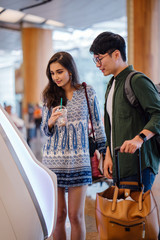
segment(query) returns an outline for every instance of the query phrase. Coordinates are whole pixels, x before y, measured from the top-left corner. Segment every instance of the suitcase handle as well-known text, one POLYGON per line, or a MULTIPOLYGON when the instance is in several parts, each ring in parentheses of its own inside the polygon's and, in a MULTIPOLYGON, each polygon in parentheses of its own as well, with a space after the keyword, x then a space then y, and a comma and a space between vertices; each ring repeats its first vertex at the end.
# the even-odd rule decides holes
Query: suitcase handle
MULTIPOLYGON (((116 178, 116 184, 118 187, 119 189, 120 183, 120 173, 119 169, 120 171, 119 164, 119 157, 120 147, 116 147, 114 150, 115 154, 115 162, 116 178)), ((141 166, 141 150, 140 148, 136 151, 137 153, 137 160, 138 176, 137 178, 138 182, 138 188, 140 192, 142 189, 142 181, 141 166)))

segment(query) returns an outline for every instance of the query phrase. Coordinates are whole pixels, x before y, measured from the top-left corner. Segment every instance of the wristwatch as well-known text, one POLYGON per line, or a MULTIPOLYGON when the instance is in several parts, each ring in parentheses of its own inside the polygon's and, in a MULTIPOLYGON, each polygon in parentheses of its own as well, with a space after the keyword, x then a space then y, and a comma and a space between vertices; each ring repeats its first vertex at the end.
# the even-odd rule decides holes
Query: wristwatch
POLYGON ((144 141, 142 142, 145 142, 147 141, 147 138, 145 134, 141 133, 137 135, 144 141))

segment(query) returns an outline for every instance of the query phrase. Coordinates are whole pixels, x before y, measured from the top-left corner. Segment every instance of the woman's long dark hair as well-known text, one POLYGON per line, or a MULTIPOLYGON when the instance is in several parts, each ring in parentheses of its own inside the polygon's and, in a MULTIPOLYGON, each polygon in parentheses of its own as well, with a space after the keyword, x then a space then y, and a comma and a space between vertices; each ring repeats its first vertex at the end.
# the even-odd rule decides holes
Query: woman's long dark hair
POLYGON ((46 74, 49 80, 49 82, 42 94, 44 105, 45 103, 50 110, 52 106, 53 107, 60 105, 60 101, 62 97, 63 99, 63 105, 65 106, 67 102, 67 100, 64 89, 62 87, 58 87, 56 83, 53 80, 51 76, 50 69, 50 64, 56 62, 57 62, 63 66, 65 68, 72 74, 71 77, 71 84, 74 88, 78 89, 79 87, 79 79, 77 70, 76 65, 73 58, 69 53, 65 52, 58 52, 52 56, 48 63, 46 71, 46 74))

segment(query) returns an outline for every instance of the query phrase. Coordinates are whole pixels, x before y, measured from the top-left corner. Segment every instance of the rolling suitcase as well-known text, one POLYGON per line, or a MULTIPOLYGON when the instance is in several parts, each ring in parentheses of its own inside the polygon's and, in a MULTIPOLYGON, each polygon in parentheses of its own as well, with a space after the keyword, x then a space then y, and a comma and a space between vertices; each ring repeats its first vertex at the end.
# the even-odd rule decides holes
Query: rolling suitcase
POLYGON ((96 195, 96 221, 98 232, 99 232, 100 240, 142 240, 144 239, 149 240, 157 240, 159 231, 159 221, 158 208, 155 200, 151 190, 146 191, 148 192, 143 193, 142 179, 141 172, 141 155, 140 148, 137 152, 138 178, 138 182, 120 182, 119 165, 119 152, 120 148, 116 148, 115 151, 116 177, 116 182, 115 186, 111 186, 106 190, 96 195))

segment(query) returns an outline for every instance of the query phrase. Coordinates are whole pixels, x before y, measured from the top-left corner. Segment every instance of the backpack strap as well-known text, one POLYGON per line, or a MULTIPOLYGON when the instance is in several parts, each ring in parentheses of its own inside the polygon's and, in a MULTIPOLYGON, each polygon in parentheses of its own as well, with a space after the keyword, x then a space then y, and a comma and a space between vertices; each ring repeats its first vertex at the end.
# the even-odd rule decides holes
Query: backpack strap
MULTIPOLYGON (((146 78, 147 79, 149 78, 142 73, 143 72, 137 72, 139 71, 132 70, 127 76, 127 77, 124 84, 124 95, 127 101, 132 107, 136 108, 139 113, 145 116, 145 119, 148 119, 148 115, 147 117, 146 114, 145 114, 143 109, 132 88, 131 81, 134 75, 139 74, 144 75, 142 76, 146 78)), ((157 92, 160 94, 160 84, 153 84, 157 92)))
POLYGON ((155 84, 156 87, 159 93, 160 93, 160 84, 155 84))
POLYGON ((135 71, 133 71, 129 73, 125 81, 124 88, 124 94, 127 100, 131 106, 137 109, 140 113, 144 112, 134 92, 132 88, 131 81, 134 75, 139 74, 143 74, 143 73, 135 71))

